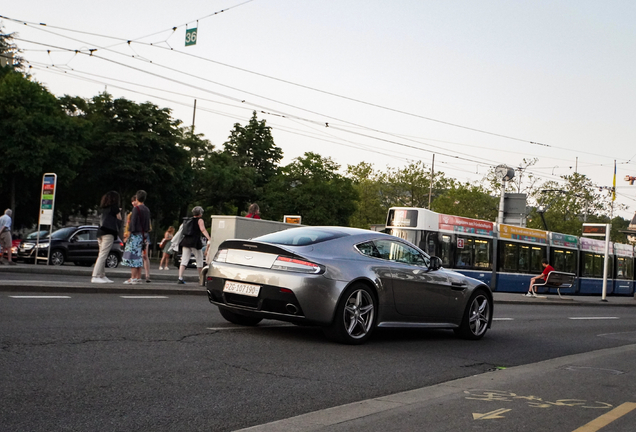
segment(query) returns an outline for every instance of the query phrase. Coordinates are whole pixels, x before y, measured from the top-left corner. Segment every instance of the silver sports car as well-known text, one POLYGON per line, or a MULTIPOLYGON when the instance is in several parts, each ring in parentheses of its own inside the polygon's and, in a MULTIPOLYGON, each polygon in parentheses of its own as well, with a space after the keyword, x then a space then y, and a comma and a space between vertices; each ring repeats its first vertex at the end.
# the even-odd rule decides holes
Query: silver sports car
POLYGON ((263 318, 322 326, 328 338, 348 344, 362 344, 369 338, 376 327, 444 328, 454 330, 459 336, 469 339, 481 339, 491 324, 493 313, 493 300, 490 288, 482 282, 442 268, 440 259, 428 255, 407 241, 387 234, 353 228, 333 227, 298 227, 247 240, 228 240, 222 243, 207 272, 206 285, 210 302, 218 306, 223 317, 234 324, 257 325, 263 318))

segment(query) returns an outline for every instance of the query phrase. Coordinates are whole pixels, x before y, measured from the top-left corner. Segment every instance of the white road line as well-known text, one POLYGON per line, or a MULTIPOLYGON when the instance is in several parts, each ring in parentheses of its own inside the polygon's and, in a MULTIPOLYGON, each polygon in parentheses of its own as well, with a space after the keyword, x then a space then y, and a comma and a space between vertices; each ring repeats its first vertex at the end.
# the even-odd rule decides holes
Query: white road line
POLYGON ((164 296, 156 295, 157 296, 149 295, 144 296, 142 295, 122 295, 119 297, 127 299, 164 299, 169 298, 168 296, 164 296))
POLYGON ((619 317, 570 317, 567 319, 574 320, 604 320, 619 319, 619 317))
POLYGON ((43 295, 35 296, 31 296, 27 295, 23 296, 15 295, 13 295, 8 297, 19 299, 55 299, 72 298, 69 296, 41 296, 43 295))
POLYGON ((512 321, 515 319, 513 318, 493 318, 493 321, 512 321))

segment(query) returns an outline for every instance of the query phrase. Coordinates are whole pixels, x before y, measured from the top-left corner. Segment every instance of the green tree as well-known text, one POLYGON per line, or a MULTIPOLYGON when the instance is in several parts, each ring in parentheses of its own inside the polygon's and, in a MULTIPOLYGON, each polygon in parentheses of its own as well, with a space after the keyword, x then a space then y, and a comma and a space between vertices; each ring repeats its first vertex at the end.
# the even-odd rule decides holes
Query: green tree
POLYGON ((62 98, 66 111, 90 124, 90 133, 83 144, 91 155, 82 166, 81 174, 72 185, 75 206, 72 211, 85 214, 96 207, 102 194, 109 190, 116 190, 121 194, 124 208, 130 208, 129 197, 141 188, 148 192, 147 204, 160 224, 164 222, 172 223, 185 210, 193 195, 192 186, 194 175, 194 167, 200 158, 202 149, 209 144, 180 127, 180 121, 172 118, 170 109, 160 108, 150 103, 136 103, 125 98, 113 99, 111 95, 103 93, 88 100, 68 97, 62 98))
POLYGON ((20 73, 6 67, 0 69, 0 138, 0 184, 1 196, 7 201, 2 204, 14 209, 15 227, 32 225, 37 220, 41 180, 44 172, 53 172, 58 174, 58 200, 60 195, 60 189, 66 187, 76 176, 80 166, 89 154, 80 145, 84 131, 82 125, 72 121, 66 114, 58 100, 43 86, 20 73))
POLYGON ((380 174, 374 170, 372 165, 365 162, 362 162, 357 165, 349 165, 347 171, 347 176, 352 180, 354 188, 358 194, 359 198, 356 202, 356 209, 350 219, 350 226, 368 229, 373 224, 382 224, 386 222, 388 208, 382 203, 382 190, 383 184, 380 178, 380 174))
POLYGON ((297 214, 302 216, 302 223, 309 225, 331 225, 348 226, 349 220, 355 209, 355 201, 359 198, 350 179, 338 174, 339 165, 329 158, 324 158, 315 153, 307 152, 301 157, 296 158, 292 163, 279 169, 278 173, 267 186, 262 208, 262 213, 270 219, 281 220, 284 214, 297 214))
POLYGON ((491 195, 483 186, 467 183, 458 183, 452 180, 450 187, 435 198, 432 205, 432 209, 436 212, 484 220, 495 221, 498 215, 499 198, 491 195))
POLYGON ((17 46, 14 42, 15 33, 4 34, 4 26, 0 23, 0 66, 1 66, 18 71, 23 71, 24 67, 23 58, 19 55, 22 51, 17 46))
POLYGON ((283 157, 282 149, 276 146, 269 127, 264 120, 259 121, 255 111, 246 127, 236 123, 224 145, 224 152, 231 156, 242 170, 243 175, 249 178, 252 187, 246 189, 238 190, 234 198, 239 211, 246 209, 249 202, 258 201, 262 196, 264 187, 277 172, 278 163, 283 157))

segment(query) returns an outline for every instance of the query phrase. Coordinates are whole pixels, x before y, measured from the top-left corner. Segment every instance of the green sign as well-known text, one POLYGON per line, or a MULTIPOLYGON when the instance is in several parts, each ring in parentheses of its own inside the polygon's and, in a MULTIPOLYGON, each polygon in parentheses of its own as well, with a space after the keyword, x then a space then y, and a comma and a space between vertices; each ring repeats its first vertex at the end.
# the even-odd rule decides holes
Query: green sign
POLYGON ((196 44, 197 36, 197 28, 192 28, 194 29, 186 29, 185 40, 185 46, 189 46, 194 45, 196 44))

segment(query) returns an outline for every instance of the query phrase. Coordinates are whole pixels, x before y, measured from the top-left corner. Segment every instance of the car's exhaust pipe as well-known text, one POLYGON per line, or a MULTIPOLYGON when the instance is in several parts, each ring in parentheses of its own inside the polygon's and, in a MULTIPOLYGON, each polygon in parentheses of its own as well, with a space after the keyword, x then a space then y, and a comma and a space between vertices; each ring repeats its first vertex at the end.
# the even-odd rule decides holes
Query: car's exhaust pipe
POLYGON ((298 313, 298 309, 294 304, 288 303, 285 307, 288 312, 294 315, 295 315, 298 313))

